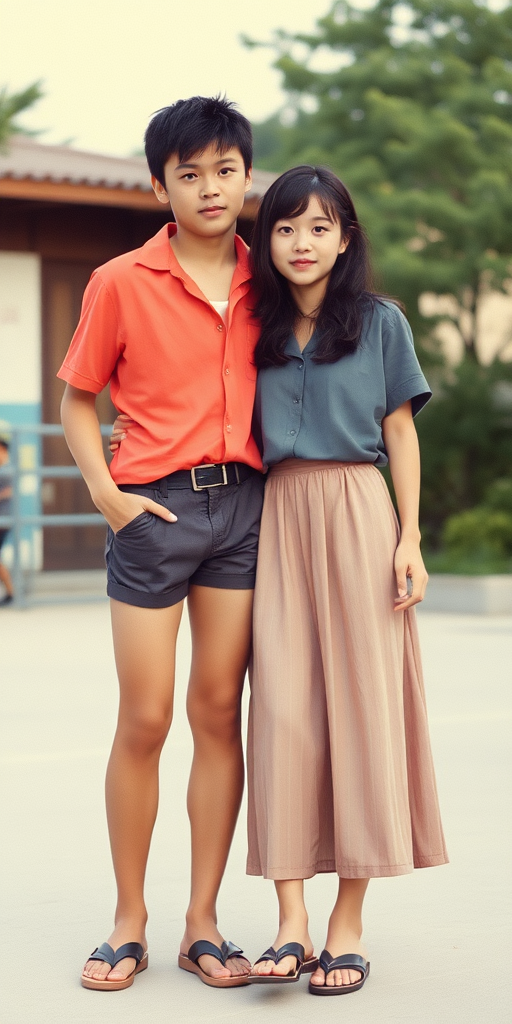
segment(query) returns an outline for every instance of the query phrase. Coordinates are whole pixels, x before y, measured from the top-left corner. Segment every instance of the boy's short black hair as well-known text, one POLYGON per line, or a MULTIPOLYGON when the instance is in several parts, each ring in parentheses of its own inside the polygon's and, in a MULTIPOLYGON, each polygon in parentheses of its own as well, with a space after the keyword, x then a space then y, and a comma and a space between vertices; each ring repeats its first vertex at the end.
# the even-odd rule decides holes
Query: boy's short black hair
POLYGON ((212 144, 217 144, 218 151, 222 154, 235 147, 239 149, 247 172, 252 164, 252 131, 249 121, 235 109, 235 104, 222 97, 208 97, 197 96, 184 100, 180 100, 157 111, 149 123, 145 135, 145 151, 151 174, 165 187, 164 167, 171 154, 176 153, 180 162, 185 162, 194 154, 202 152, 212 144))

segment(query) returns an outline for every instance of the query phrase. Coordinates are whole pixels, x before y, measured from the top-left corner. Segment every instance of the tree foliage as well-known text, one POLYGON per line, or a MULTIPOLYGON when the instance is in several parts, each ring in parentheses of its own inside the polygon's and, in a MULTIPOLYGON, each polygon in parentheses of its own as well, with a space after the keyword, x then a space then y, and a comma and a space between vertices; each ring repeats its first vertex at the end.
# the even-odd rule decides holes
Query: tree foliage
POLYGON ((32 135, 37 133, 28 131, 20 126, 16 120, 17 116, 42 98, 43 94, 40 81, 36 81, 22 91, 10 94, 6 87, 0 88, 0 146, 4 147, 11 134, 20 133, 32 135))
POLYGON ((373 246, 374 257, 384 289, 406 301, 408 315, 419 337, 427 338, 438 320, 421 315, 418 304, 421 293, 451 294, 457 300, 451 317, 461 335, 468 358, 477 359, 477 317, 480 300, 490 288, 503 289, 511 273, 512 243, 512 4, 498 13, 473 0, 379 0, 371 10, 360 11, 344 0, 336 0, 329 13, 318 21, 315 34, 290 36, 279 31, 273 43, 288 95, 288 110, 295 109, 296 122, 277 131, 275 117, 257 130, 267 147, 258 164, 279 171, 298 163, 328 164, 341 176, 351 190, 373 246), (315 61, 327 54, 340 63, 335 71, 315 71, 315 61))

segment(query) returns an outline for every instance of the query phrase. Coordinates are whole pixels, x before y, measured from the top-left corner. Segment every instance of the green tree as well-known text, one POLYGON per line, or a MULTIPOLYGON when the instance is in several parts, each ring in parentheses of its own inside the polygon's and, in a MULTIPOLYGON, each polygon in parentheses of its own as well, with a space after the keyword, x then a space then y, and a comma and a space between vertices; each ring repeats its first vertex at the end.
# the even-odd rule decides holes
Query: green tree
POLYGON ((6 87, 0 88, 0 147, 4 148, 11 134, 20 133, 33 135, 38 133, 28 131, 17 124, 16 117, 37 102, 44 95, 41 88, 41 81, 37 81, 18 93, 9 93, 6 87))
POLYGON ((292 36, 278 32, 272 45, 278 50, 275 66, 282 71, 289 108, 296 110, 296 123, 276 131, 275 118, 266 123, 271 133, 257 129, 268 145, 261 164, 279 171, 300 162, 329 164, 349 186, 370 238, 381 284, 385 290, 402 298, 418 338, 427 340, 439 318, 422 316, 417 301, 424 292, 454 295, 453 311, 442 319, 451 319, 459 332, 467 358, 477 360, 477 323, 479 304, 489 288, 504 289, 511 272, 512 247, 512 4, 497 13, 475 0, 379 0, 370 11, 358 10, 345 0, 336 0, 329 13, 318 21, 315 34, 292 36), (339 67, 333 71, 314 70, 321 56, 338 57, 339 67), (277 141, 269 154, 268 143, 272 136, 277 141))

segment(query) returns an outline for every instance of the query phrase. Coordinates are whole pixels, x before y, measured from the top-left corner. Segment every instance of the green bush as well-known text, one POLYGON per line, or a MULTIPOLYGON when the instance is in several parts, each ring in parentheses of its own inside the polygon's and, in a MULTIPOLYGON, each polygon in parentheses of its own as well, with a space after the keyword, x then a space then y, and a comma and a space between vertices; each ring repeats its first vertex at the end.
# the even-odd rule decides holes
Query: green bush
POLYGON ((505 558, 512 554, 512 514, 499 510, 495 511, 482 506, 449 517, 444 525, 443 534, 443 540, 448 551, 461 557, 467 557, 473 555, 484 554, 492 557, 505 558))
POLYGON ((486 508, 497 511, 502 511, 512 516, 512 478, 496 479, 486 492, 483 504, 486 508))

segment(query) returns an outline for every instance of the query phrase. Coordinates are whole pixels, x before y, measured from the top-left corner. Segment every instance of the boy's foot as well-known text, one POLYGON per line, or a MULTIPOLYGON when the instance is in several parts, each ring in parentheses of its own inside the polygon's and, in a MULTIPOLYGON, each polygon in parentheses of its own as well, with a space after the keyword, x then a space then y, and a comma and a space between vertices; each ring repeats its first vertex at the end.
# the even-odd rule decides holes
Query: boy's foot
MULTIPOLYGON (((250 962, 244 957, 236 957, 228 959, 225 968, 215 957, 205 954, 199 957, 199 963, 203 972, 210 977, 217 979, 249 975, 251 968, 250 962)), ((190 948, 194 942, 204 940, 209 941, 220 948, 224 940, 215 923, 210 919, 206 919, 200 923, 188 924, 180 948, 180 953, 187 956, 190 948)))
MULTIPOLYGON (((361 933, 347 927, 329 928, 325 947, 333 958, 348 954, 358 954, 367 960, 367 954, 361 942, 361 933)), ((319 967, 311 976, 311 985, 318 986, 349 986, 361 981, 361 973, 356 970, 334 970, 329 973, 326 980, 325 972, 319 967)))
MULTIPOLYGON (((300 943, 304 947, 305 955, 305 960, 309 960, 313 955, 313 944, 309 935, 307 918, 301 917, 284 921, 280 927, 276 939, 272 945, 275 950, 290 942, 300 943)), ((285 976, 296 970, 297 960, 295 956, 286 956, 276 964, 271 960, 261 962, 254 965, 251 974, 263 976, 267 975, 285 976)))
MULTIPOLYGON (((124 980, 133 972, 136 966, 136 961, 131 957, 126 957, 113 968, 107 963, 94 960, 87 960, 83 970, 83 976, 98 980, 103 980, 107 978, 112 982, 124 980)), ((124 920, 117 925, 107 941, 114 951, 127 942, 139 942, 145 951, 147 947, 145 933, 145 924, 141 924, 140 920, 124 920)))

